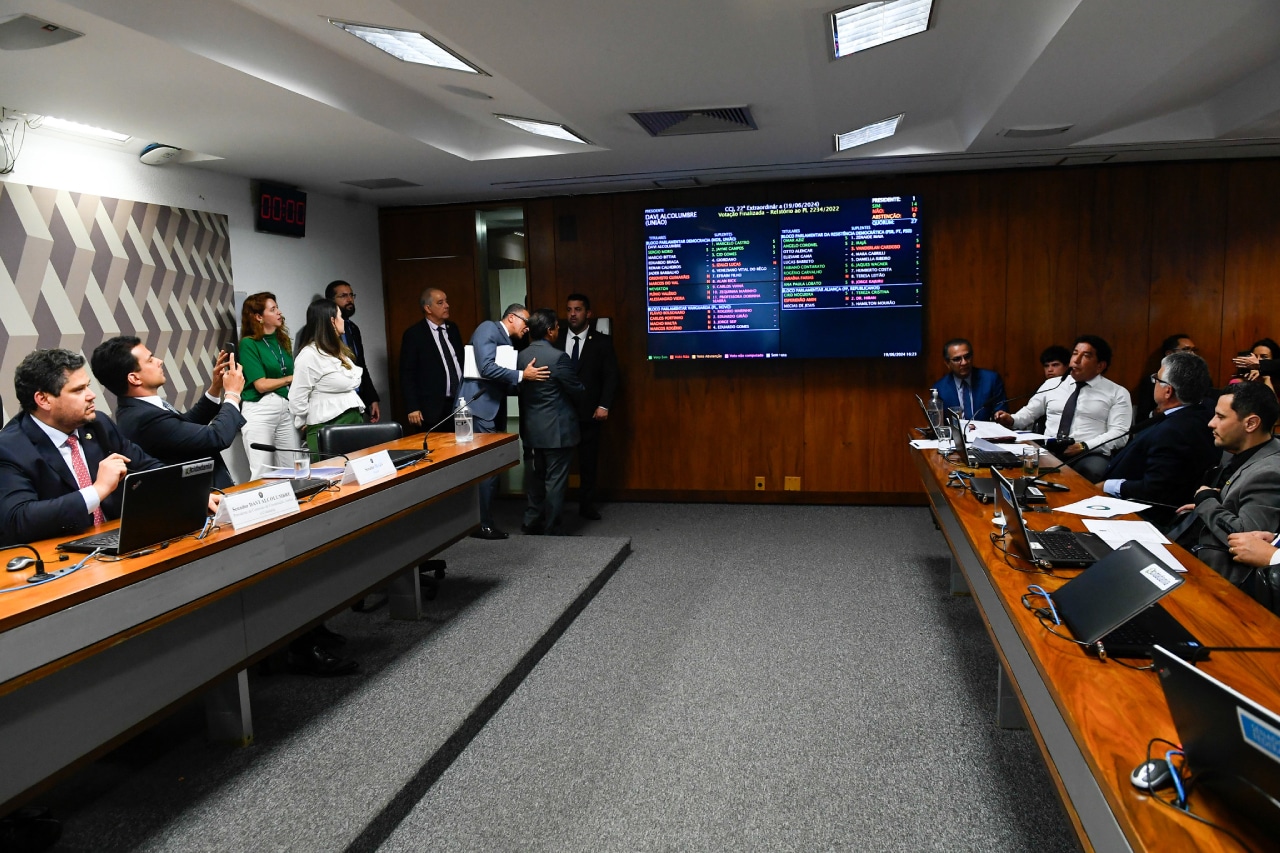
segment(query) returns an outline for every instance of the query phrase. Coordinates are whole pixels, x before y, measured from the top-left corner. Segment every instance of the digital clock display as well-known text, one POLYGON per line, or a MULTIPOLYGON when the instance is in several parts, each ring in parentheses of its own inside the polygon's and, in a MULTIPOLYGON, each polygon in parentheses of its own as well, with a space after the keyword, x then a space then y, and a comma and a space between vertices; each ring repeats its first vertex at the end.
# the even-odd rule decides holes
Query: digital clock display
POLYGON ((300 238, 305 236, 306 214, 306 193, 294 189, 263 182, 258 184, 255 196, 255 231, 278 234, 300 238))

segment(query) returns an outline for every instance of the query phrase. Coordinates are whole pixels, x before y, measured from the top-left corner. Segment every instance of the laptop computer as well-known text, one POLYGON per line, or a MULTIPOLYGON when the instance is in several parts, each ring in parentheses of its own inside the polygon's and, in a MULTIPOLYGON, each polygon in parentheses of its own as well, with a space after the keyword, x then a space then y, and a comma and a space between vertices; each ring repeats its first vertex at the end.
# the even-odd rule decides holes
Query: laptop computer
POLYGON ((425 449, 399 450, 389 450, 388 453, 393 466, 398 470, 409 466, 419 461, 428 455, 428 451, 425 449))
POLYGON ((1158 558, 1139 542, 1128 542, 1052 593, 1051 598, 1060 618, 1078 641, 1094 647, 1093 651, 1119 658, 1150 658, 1155 646, 1160 645, 1185 659, 1204 654, 1202 644, 1171 615, 1156 602, 1184 582, 1183 577, 1167 569, 1158 558))
POLYGON ((921 410, 925 417, 927 427, 916 427, 915 429, 924 437, 931 440, 937 438, 927 406, 918 393, 915 397, 921 410))
POLYGON ((1280 837, 1280 761, 1280 715, 1262 706, 1203 671, 1184 662, 1165 648, 1157 646, 1154 651, 1154 663, 1185 755, 1186 767, 1193 773, 1196 789, 1204 787, 1232 809, 1264 830, 1273 840, 1280 837))
POLYGON ((965 441, 962 423, 959 417, 953 412, 948 412, 947 419, 952 431, 952 438, 956 450, 967 462, 970 467, 989 466, 995 468, 1020 468, 1022 464, 1022 456, 1006 450, 979 448, 965 441))
POLYGON ((1009 536, 1009 551, 1029 561, 1046 564, 1052 568, 1085 568, 1112 553, 1111 547, 1095 534, 1086 532, 1064 532, 1034 531, 1027 528, 1022 510, 1015 498, 1015 487, 1004 474, 993 468, 992 475, 996 482, 996 506, 1004 515, 1009 536))
POLYGON ((119 486, 122 491, 120 524, 117 529, 88 536, 58 545, 59 550, 81 553, 90 553, 97 550, 110 555, 128 554, 155 544, 200 531, 205 523, 214 473, 214 463, 211 457, 128 474, 119 486))

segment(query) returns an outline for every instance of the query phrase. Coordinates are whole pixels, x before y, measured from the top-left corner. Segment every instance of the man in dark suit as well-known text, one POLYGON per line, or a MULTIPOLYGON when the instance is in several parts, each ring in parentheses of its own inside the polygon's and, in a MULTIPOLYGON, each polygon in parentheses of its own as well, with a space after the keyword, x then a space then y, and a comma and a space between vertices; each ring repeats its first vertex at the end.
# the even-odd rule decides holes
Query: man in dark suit
POLYGON ((366 417, 370 423, 377 423, 380 419, 379 397, 366 364, 365 352, 361 333, 359 328, 351 319, 355 312, 355 294, 350 284, 341 280, 336 280, 326 285, 325 298, 335 302, 342 313, 344 321, 344 330, 341 336, 344 343, 353 354, 354 362, 363 372, 358 394, 365 406, 366 417))
POLYGON ((1208 425, 1211 414, 1201 403, 1213 383, 1205 361, 1194 353, 1175 351, 1165 356, 1153 378, 1154 424, 1136 435, 1125 447, 1114 455, 1103 476, 1102 489, 1112 496, 1167 505, 1152 507, 1143 514, 1154 523, 1166 525, 1174 519, 1173 508, 1190 501, 1197 487, 1203 483, 1205 472, 1214 465, 1221 454, 1214 445, 1213 434, 1208 425))
POLYGON ((233 443, 245 421, 239 410, 240 395, 245 383, 243 372, 228 353, 221 353, 214 367, 212 381, 208 390, 190 410, 182 414, 158 395, 167 380, 163 361, 152 353, 136 336, 118 336, 101 343, 91 356, 92 369, 99 382, 117 397, 116 419, 121 433, 167 465, 211 456, 215 464, 214 485, 222 489, 235 484, 220 454, 233 443))
POLYGON ((412 326, 404 332, 400 353, 401 388, 410 425, 441 431, 453 431, 452 423, 440 423, 456 408, 462 379, 465 351, 457 325, 449 321, 449 305, 445 291, 430 286, 421 294, 420 304, 424 314, 423 321, 412 326))
POLYGON ((558 322, 553 309, 539 309, 530 316, 528 327, 532 343, 517 355, 517 368, 522 369, 538 360, 551 368, 549 381, 520 383, 519 389, 522 436, 533 449, 533 475, 526 478, 527 505, 521 530, 528 535, 560 535, 560 522, 573 449, 579 442, 579 406, 586 391, 567 354, 557 349, 558 322))
POLYGON ((1193 503, 1185 505, 1181 510, 1194 512, 1194 521, 1188 530, 1170 534, 1205 562, 1234 583, 1246 585, 1253 574, 1252 568, 1231 558, 1229 538, 1236 533, 1280 530, 1280 442, 1272 437, 1272 429, 1280 413, 1280 403, 1270 388, 1259 383, 1239 383, 1225 389, 1217 404, 1210 424, 1217 447, 1232 454, 1231 460, 1194 494, 1193 503))
MULTIPOLYGON (((507 307, 500 321, 483 321, 473 333, 470 341, 480 378, 463 380, 462 393, 473 416, 474 430, 479 433, 492 433, 506 430, 506 396, 516 393, 518 384, 529 381, 540 382, 550 378, 549 367, 537 365, 536 357, 527 360, 521 368, 502 367, 498 359, 514 355, 514 344, 528 333, 529 313, 522 304, 512 304, 507 307), (504 348, 512 348, 509 354, 504 348)), ((496 476, 481 482, 479 489, 481 528, 471 535, 476 538, 498 540, 507 538, 508 534, 494 526, 491 512, 492 498, 499 482, 496 476)))
POLYGON ((931 387, 938 390, 940 399, 946 408, 959 411, 963 419, 993 420, 995 413, 1005 407, 1006 395, 1002 380, 996 371, 974 367, 973 348, 968 339, 956 338, 944 343, 943 356, 949 372, 931 387))
POLYGON ((31 352, 15 370, 15 388, 22 411, 0 430, 0 542, 17 543, 79 533, 93 525, 119 517, 121 500, 117 488, 128 472, 156 468, 162 464, 124 437, 109 417, 97 413, 83 357, 64 349, 50 349, 31 352))
POLYGON ((598 460, 602 428, 609 416, 618 388, 619 368, 611 337, 593 328, 590 298, 583 293, 571 293, 567 299, 567 314, 568 334, 556 336, 555 347, 567 353, 586 391, 578 408, 581 439, 578 448, 580 482, 579 491, 579 515, 590 520, 600 520, 597 502, 598 460))

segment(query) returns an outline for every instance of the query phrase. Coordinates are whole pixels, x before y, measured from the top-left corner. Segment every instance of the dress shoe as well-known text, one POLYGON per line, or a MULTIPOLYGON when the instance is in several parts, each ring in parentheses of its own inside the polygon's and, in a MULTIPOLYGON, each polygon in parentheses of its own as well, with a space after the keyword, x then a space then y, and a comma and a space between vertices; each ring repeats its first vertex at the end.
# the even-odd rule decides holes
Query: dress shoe
POLYGON ((536 524, 522 524, 520 529, 522 534, 532 536, 543 535, 543 529, 541 524, 534 523, 536 524))
POLYGON ((322 677, 341 676, 350 674, 358 670, 358 664, 355 660, 339 658, 323 647, 317 644, 302 652, 296 652, 291 649, 287 656, 287 663, 290 669, 301 674, 322 677))
POLYGON ((584 506, 579 508, 579 515, 585 519, 595 521, 601 520, 602 517, 598 510, 590 506, 584 506))
POLYGON ((433 559, 420 564, 418 567, 420 575, 425 578, 429 575, 433 575, 437 579, 443 579, 445 576, 447 565, 446 561, 441 559, 433 559))
POLYGON ((314 627, 309 633, 314 642, 329 649, 333 649, 346 644, 348 638, 327 628, 323 623, 314 627))
POLYGON ((36 807, 28 807, 19 810, 0 820, 0 850, 9 851, 13 853, 38 853, 49 849, 59 840, 61 833, 61 823, 51 815, 48 809, 36 807))
POLYGON ((476 531, 469 535, 473 538, 495 541, 498 540, 504 540, 508 538, 507 533, 495 527, 482 526, 476 531))

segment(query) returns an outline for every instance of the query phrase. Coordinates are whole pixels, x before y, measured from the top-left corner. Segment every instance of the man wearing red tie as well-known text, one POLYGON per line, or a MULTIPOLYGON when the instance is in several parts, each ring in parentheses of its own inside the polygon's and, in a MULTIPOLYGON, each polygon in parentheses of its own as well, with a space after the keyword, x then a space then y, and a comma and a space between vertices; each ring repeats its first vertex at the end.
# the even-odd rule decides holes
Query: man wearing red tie
POLYGON ((22 411, 0 431, 0 543, 10 544, 78 533, 91 526, 119 516, 121 500, 117 488, 128 472, 159 467, 163 464, 126 439, 107 416, 98 414, 83 357, 65 349, 35 350, 22 361, 15 372, 15 388, 22 411))

